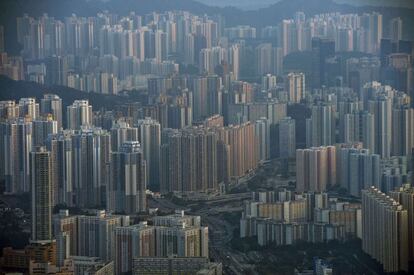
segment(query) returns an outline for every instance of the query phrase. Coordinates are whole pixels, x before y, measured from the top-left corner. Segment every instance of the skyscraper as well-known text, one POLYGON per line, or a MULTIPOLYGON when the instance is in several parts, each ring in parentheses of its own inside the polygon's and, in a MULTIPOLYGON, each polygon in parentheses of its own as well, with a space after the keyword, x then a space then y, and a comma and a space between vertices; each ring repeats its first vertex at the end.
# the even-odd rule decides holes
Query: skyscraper
POLYGON ((118 122, 114 123, 110 131, 111 135, 111 148, 113 152, 117 152, 122 146, 124 142, 131 141, 138 141, 139 139, 139 129, 136 127, 131 127, 127 122, 123 121, 116 121, 118 122))
POLYGON ((33 129, 32 134, 32 138, 33 146, 45 146, 47 138, 51 135, 59 133, 58 132, 58 126, 57 121, 53 120, 52 116, 50 114, 48 117, 44 117, 43 119, 34 120, 32 123, 32 127, 33 129))
POLYGON ((301 100, 305 98, 305 75, 302 73, 289 73, 287 77, 286 88, 286 90, 288 94, 288 101, 291 103, 300 103, 301 100))
POLYGON ((364 148, 368 149, 371 153, 375 152, 375 132, 374 115, 366 111, 357 111, 350 114, 346 114, 344 117, 343 131, 344 135, 343 139, 345 143, 362 142, 364 148))
POLYGON ((255 132, 258 142, 258 148, 259 160, 262 161, 269 159, 270 155, 270 125, 269 120, 265 118, 261 118, 255 122, 255 132))
POLYGON ((143 257, 153 257, 156 255, 155 242, 156 244, 155 232, 156 228, 152 226, 148 226, 146 221, 141 223, 125 227, 118 227, 115 232, 116 248, 115 262, 117 274, 121 274, 124 272, 130 272, 132 269, 132 263, 133 259, 143 257))
POLYGON ((210 116, 218 114, 222 114, 223 105, 222 98, 222 78, 217 75, 210 75, 208 76, 207 77, 207 112, 208 116, 210 116))
POLYGON ((110 215, 103 211, 98 211, 97 216, 77 216, 77 232, 78 248, 77 255, 82 256, 99 257, 105 261, 109 261, 115 259, 115 230, 117 227, 129 225, 129 216, 122 216, 110 215))
MULTIPOLYGON (((389 192, 390 197, 391 197, 397 202, 403 206, 406 211, 407 209, 408 217, 408 232, 414 232, 414 191, 413 187, 408 184, 394 191, 389 192)), ((408 234, 408 243, 409 261, 414 261, 414 234, 408 234)))
POLYGON ((145 211, 147 207, 146 200, 146 183, 145 162, 139 142, 135 141, 126 141, 121 147, 118 152, 111 152, 110 179, 107 192, 108 194, 107 208, 111 211, 118 212, 123 212, 129 214, 145 211))
POLYGON ((270 90, 276 88, 277 82, 277 77, 275 75, 267 74, 266 75, 262 77, 262 89, 265 90, 270 90))
POLYGON ((320 88, 321 86, 326 84, 326 67, 325 63, 326 59, 335 55, 335 41, 321 38, 317 37, 313 37, 311 42, 312 52, 312 88, 320 88))
POLYGON ((19 116, 23 118, 28 118, 32 120, 34 120, 38 118, 39 114, 39 104, 37 103, 35 98, 21 98, 19 101, 19 116))
POLYGON ((380 154, 384 158, 388 158, 391 156, 392 134, 392 102, 391 98, 385 95, 377 95, 376 97, 369 101, 369 112, 374 115, 374 119, 375 127, 374 125, 375 133, 375 153, 380 154))
POLYGON ((337 37, 336 42, 337 40, 336 47, 336 51, 341 52, 346 52, 353 51, 354 49, 353 35, 354 33, 352 29, 350 28, 339 28, 337 31, 337 37))
POLYGON ((325 147, 314 147, 307 149, 300 149, 296 150, 296 190, 299 192, 309 192, 307 191, 321 192, 325 191, 328 185, 336 185, 336 151, 334 146, 327 146, 325 147))
POLYGON ((272 59, 273 51, 272 44, 270 43, 265 43, 258 46, 257 46, 255 50, 256 52, 256 74, 260 76, 267 75, 265 74, 273 73, 273 57, 272 59))
POLYGON ((306 141, 307 147, 318 146, 322 146, 333 145, 335 142, 335 114, 333 105, 329 103, 320 103, 311 107, 312 117, 306 120, 306 141))
POLYGON ((12 194, 26 192, 30 192, 29 173, 29 155, 32 149, 32 122, 20 118, 5 122, 0 124, 0 164, 2 167, 1 171, 5 180, 6 186, 6 192, 12 194))
POLYGON ((54 165, 52 167, 52 183, 54 184, 53 189, 53 205, 62 204, 71 207, 75 205, 74 196, 74 174, 72 161, 74 157, 72 150, 72 131, 66 130, 49 137, 46 142, 46 145, 51 154, 51 160, 54 165))
POLYGON ((20 106, 16 105, 16 102, 11 100, 6 100, 8 101, 0 101, 0 121, 6 120, 19 117, 19 107, 20 106))
POLYGON ((362 191, 362 249, 368 254, 382 264, 385 272, 389 272, 408 271, 409 244, 408 217, 408 211, 399 203, 374 187, 371 187, 362 191))
POLYGON ((44 116, 48 114, 52 114, 53 120, 57 120, 57 124, 58 130, 62 128, 62 100, 59 96, 52 94, 45 94, 40 104, 40 113, 44 116))
POLYGON ((295 120, 289 117, 286 117, 279 122, 279 154, 280 158, 293 158, 295 157, 296 147, 296 131, 295 120))
POLYGON ((298 41, 298 35, 296 27, 294 20, 283 20, 280 25, 281 41, 282 42, 283 54, 285 56, 292 52, 297 51, 298 41))
POLYGON ((198 77, 193 79, 192 83, 193 95, 193 100, 192 104, 193 108, 193 119, 197 121, 209 116, 208 110, 207 89, 207 78, 205 77, 198 77))
POLYGON ((393 156, 406 156, 411 155, 411 151, 414 146, 414 110, 408 106, 402 106, 393 109, 392 114, 392 146, 391 151, 393 156))
POLYGON ((365 28, 367 39, 367 52, 372 53, 378 53, 379 51, 381 38, 382 38, 383 25, 382 23, 383 19, 382 14, 376 13, 378 12, 375 12, 371 13, 364 13, 361 17, 361 27, 365 28))
POLYGON ((389 23, 389 36, 392 41, 396 42, 400 40, 402 40, 403 26, 403 22, 401 18, 400 17, 396 17, 396 18, 391 19, 389 23))
POLYGON ((225 127, 216 129, 218 135, 218 139, 228 146, 226 150, 226 158, 228 165, 227 172, 231 178, 237 178, 244 175, 258 166, 258 157, 259 155, 257 151, 258 145, 258 140, 255 133, 254 123, 249 122, 238 125, 225 127))
POLYGON ((365 149, 347 148, 342 148, 340 152, 340 166, 337 168, 340 169, 340 176, 339 181, 342 187, 347 189, 352 196, 360 197, 361 193, 361 190, 374 186, 380 190, 381 184, 380 156, 376 154, 372 154, 369 150, 365 149))
POLYGON ((168 216, 158 216, 153 219, 154 226, 156 226, 156 256, 161 257, 167 257, 171 255, 175 255, 185 257, 208 257, 208 227, 201 226, 199 216, 190 216, 184 215, 184 211, 177 210, 176 213, 168 216))
POLYGON ((4 26, 0 25, 0 53, 1 53, 5 51, 5 47, 4 32, 4 26))
POLYGON ((217 150, 218 136, 212 129, 197 127, 183 129, 179 131, 171 131, 165 134, 166 138, 161 148, 161 191, 165 193, 174 191, 185 192, 216 190, 218 186, 217 177, 217 150))
POLYGON ((161 127, 159 123, 155 120, 150 118, 146 118, 138 121, 139 140, 141 144, 142 151, 144 160, 146 161, 146 174, 148 186, 152 191, 160 191, 160 180, 159 176, 160 170, 159 171, 160 161, 161 132, 161 127))
POLYGON ((108 186, 109 176, 109 168, 111 147, 110 134, 106 131, 99 128, 85 128, 80 131, 72 135, 72 161, 73 165, 72 169, 73 173, 74 191, 74 204, 80 207, 88 207, 92 208, 105 205, 106 197, 106 187, 108 186))
POLYGON ((67 109, 67 128, 70 129, 77 130, 81 128, 81 126, 91 126, 92 124, 92 107, 87 100, 75 100, 72 105, 68 106, 67 109))
POLYGON ((117 274, 126 273, 131 271, 134 259, 149 259, 150 257, 163 259, 174 256, 183 257, 195 257, 204 258, 208 257, 209 248, 208 245, 208 227, 201 226, 200 217, 184 215, 184 211, 178 211, 174 214, 153 218, 153 225, 149 225, 146 221, 130 226, 116 228, 115 234, 116 246, 115 264, 117 269, 117 274))
POLYGON ((50 242, 52 238, 52 182, 51 171, 52 173, 50 153, 47 151, 45 147, 36 147, 30 154, 30 173, 31 195, 32 223, 31 234, 31 242, 37 243, 50 242))

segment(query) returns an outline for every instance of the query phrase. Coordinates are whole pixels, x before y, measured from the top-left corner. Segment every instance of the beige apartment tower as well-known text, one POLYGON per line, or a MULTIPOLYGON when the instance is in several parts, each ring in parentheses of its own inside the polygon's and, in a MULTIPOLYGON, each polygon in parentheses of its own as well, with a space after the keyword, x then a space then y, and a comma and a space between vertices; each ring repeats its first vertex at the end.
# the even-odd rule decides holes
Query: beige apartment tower
POLYGON ((383 193, 374 187, 362 191, 362 249, 368 254, 382 264, 385 272, 389 272, 408 271, 409 244, 408 219, 408 211, 400 204, 397 201, 383 193))

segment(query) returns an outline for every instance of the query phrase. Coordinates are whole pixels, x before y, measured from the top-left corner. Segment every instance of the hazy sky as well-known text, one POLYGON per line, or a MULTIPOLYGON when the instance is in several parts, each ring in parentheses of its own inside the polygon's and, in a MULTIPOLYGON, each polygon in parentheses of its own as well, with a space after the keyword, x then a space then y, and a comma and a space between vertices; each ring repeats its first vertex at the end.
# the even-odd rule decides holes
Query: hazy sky
MULTIPOLYGON (((213 6, 218 6, 222 7, 229 6, 235 6, 244 9, 256 9, 266 7, 281 0, 195 0, 205 4, 213 6)), ((414 0, 333 0, 339 3, 346 3, 356 5, 377 5, 384 6, 382 5, 391 6, 397 6, 414 8, 414 0)))
POLYGON ((201 2, 208 5, 215 6, 225 7, 226 6, 233 6, 244 9, 254 9, 266 7, 279 1, 280 0, 197 0, 195 1, 201 2))

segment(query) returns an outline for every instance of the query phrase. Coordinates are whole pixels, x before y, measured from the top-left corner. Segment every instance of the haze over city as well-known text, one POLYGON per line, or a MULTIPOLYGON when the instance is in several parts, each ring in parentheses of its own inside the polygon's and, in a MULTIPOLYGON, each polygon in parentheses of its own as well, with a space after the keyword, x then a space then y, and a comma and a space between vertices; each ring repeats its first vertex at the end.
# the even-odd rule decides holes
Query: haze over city
POLYGON ((390 274, 414 274, 414 8, 412 0, 73 0, 1 0, 0 5, 0 274, 97 275, 153 275, 188 274, 194 275, 283 274, 307 275, 390 274))

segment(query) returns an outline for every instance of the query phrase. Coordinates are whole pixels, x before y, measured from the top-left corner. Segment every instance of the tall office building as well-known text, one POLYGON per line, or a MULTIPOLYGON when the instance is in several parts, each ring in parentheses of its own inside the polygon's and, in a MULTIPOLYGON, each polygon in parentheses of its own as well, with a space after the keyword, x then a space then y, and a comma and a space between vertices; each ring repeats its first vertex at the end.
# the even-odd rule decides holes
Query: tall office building
POLYGON ((302 73, 289 73, 287 77, 286 86, 286 90, 288 94, 288 101, 291 103, 300 103, 300 102, 303 98, 304 100, 306 95, 305 90, 305 75, 302 73))
POLYGON ((404 271, 408 272, 409 241, 408 220, 408 211, 399 203, 374 187, 372 187, 362 191, 362 249, 368 254, 382 264, 385 272, 395 272, 404 271))
POLYGON ((322 146, 333 145, 335 142, 335 115, 334 106, 329 103, 321 103, 311 107, 312 117, 306 120, 306 143, 307 147, 318 146, 322 146))
POLYGON ((111 152, 110 175, 110 181, 107 189, 108 197, 107 206, 108 210, 115 212, 122 212, 129 214, 145 211, 147 209, 146 198, 146 183, 145 162, 143 158, 143 154, 139 142, 135 141, 124 142, 118 152, 111 152))
POLYGON ((152 191, 159 191, 160 187, 160 180, 159 176, 160 172, 160 158, 161 136, 161 128, 160 124, 155 120, 150 118, 146 118, 138 121, 137 126, 138 126, 139 138, 144 159, 146 162, 146 174, 148 186, 152 191))
POLYGON ((374 115, 374 119, 375 127, 374 125, 375 133, 375 153, 380 154, 382 158, 388 158, 391 156, 392 134, 392 99, 385 95, 378 95, 368 102, 368 106, 369 112, 374 115))
POLYGON ((336 185, 336 150, 334 146, 327 146, 325 147, 314 147, 307 149, 300 149, 296 150, 296 190, 299 192, 309 192, 307 191, 321 192, 325 191, 328 185, 336 185))
POLYGON ((376 154, 372 154, 368 149, 346 148, 342 148, 339 155, 340 159, 338 160, 340 164, 338 168, 340 172, 340 176, 339 181, 342 187, 347 189, 352 196, 361 197, 361 190, 369 188, 370 186, 374 186, 379 189, 381 188, 381 179, 380 156, 376 154))
POLYGON ((326 84, 326 77, 327 71, 326 60, 330 57, 335 56, 335 41, 321 38, 317 37, 313 37, 311 41, 312 55, 312 88, 320 88, 321 86, 326 84))
POLYGON ((52 173, 50 152, 47 151, 45 147, 36 147, 30 154, 30 172, 31 194, 32 223, 31 232, 31 242, 37 243, 50 242, 52 238, 52 180, 51 171, 52 173))
POLYGON ((279 157, 282 158, 293 158, 295 157, 296 147, 296 127, 295 120, 290 117, 287 117, 279 121, 279 157))
POLYGON ((87 100, 75 100, 72 105, 68 106, 67 109, 67 129, 79 130, 82 126, 91 126, 93 117, 92 116, 92 107, 87 100))
POLYGON ((357 111, 350 114, 346 114, 344 117, 343 132, 343 141, 346 143, 362 142, 364 148, 368 149, 371 153, 375 152, 375 124, 374 115, 366 111, 357 111))
POLYGON ((59 131, 61 129, 63 125, 62 124, 62 100, 59 96, 52 94, 45 94, 40 104, 40 113, 44 116, 51 114, 53 119, 53 120, 57 121, 57 126, 59 131))

